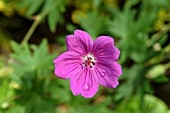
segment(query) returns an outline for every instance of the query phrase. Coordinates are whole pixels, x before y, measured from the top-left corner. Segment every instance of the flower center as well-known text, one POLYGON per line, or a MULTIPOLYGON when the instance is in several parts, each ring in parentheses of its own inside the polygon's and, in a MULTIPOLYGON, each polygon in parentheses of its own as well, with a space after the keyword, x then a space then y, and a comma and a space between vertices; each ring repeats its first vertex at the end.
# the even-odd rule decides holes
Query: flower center
POLYGON ((83 67, 85 67, 89 66, 91 69, 95 64, 95 59, 92 55, 88 55, 84 57, 83 67))

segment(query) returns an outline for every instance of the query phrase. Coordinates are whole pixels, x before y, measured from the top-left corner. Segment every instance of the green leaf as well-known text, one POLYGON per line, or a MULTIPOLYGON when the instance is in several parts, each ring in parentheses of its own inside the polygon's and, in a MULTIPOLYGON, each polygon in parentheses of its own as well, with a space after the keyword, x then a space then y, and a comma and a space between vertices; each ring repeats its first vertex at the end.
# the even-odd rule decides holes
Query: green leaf
POLYGON ((12 53, 11 57, 13 58, 14 62, 12 62, 11 66, 13 67, 14 71, 15 72, 11 74, 11 78, 17 82, 25 88, 28 89, 32 88, 35 85, 33 81, 38 77, 40 79, 44 79, 46 78, 51 74, 54 67, 52 62, 54 58, 57 55, 53 54, 49 54, 48 49, 48 47, 47 40, 43 40, 41 44, 39 46, 26 44, 23 46, 21 46, 19 47, 20 51, 15 51, 17 52, 12 53))
POLYGON ((23 8, 30 5, 32 2, 32 0, 22 0, 21 2, 17 4, 18 9, 19 8, 23 8))
POLYGON ((10 108, 7 113, 26 113, 26 110, 24 106, 17 106, 10 108))
POLYGON ((160 64, 155 66, 150 70, 149 70, 147 74, 146 75, 147 78, 152 79, 153 79, 159 76, 163 75, 166 69, 165 65, 160 64))
POLYGON ((48 23, 49 27, 52 32, 55 32, 57 24, 58 23, 60 14, 59 13, 57 9, 53 10, 48 16, 48 23))
POLYGON ((159 76, 153 79, 155 82, 160 83, 168 82, 169 81, 168 77, 167 77, 164 75, 160 76, 159 76))
POLYGON ((108 20, 109 20, 108 16, 99 15, 101 14, 98 12, 90 12, 86 15, 88 17, 84 18, 80 18, 79 16, 77 17, 80 21, 80 26, 90 34, 93 39, 97 38, 97 36, 103 33, 104 33, 108 32, 106 31, 108 24, 108 20))
POLYGON ((52 5, 56 3, 55 1, 57 0, 46 0, 43 2, 45 2, 43 6, 42 11, 43 12, 47 10, 48 10, 48 8, 52 6, 52 5))
POLYGON ((165 102, 160 99, 152 95, 145 95, 145 105, 143 109, 144 109, 143 112, 146 113, 167 113, 168 109, 167 105, 164 103, 165 102))
POLYGON ((32 3, 31 3, 29 8, 26 14, 26 16, 30 16, 36 12, 41 6, 44 0, 32 0, 32 3))
POLYGON ((125 39, 131 36, 128 35, 131 35, 134 30, 132 30, 134 25, 134 18, 133 18, 135 14, 135 11, 133 10, 125 9, 123 12, 117 11, 115 13, 116 16, 115 17, 110 23, 109 30, 111 33, 122 38, 126 38, 125 39))
POLYGON ((92 113, 90 112, 97 113, 114 113, 116 112, 112 111, 106 107, 105 107, 101 105, 93 105, 89 106, 85 105, 81 105, 78 107, 73 108, 67 113, 92 113))
POLYGON ((21 51, 20 45, 16 42, 12 41, 10 43, 11 47, 15 53, 16 51, 17 53, 21 51))
POLYGON ((95 7, 99 7, 102 1, 103 0, 93 0, 93 3, 95 7))
POLYGON ((139 104, 137 103, 140 103, 141 100, 139 95, 134 95, 134 96, 129 99, 131 100, 126 101, 122 101, 118 104, 121 104, 115 108, 115 111, 119 112, 118 113, 122 112, 123 113, 133 113, 131 112, 140 113, 167 113, 168 109, 168 107, 165 102, 158 98, 154 96, 149 94, 145 94, 143 99, 144 103, 142 106, 139 104))

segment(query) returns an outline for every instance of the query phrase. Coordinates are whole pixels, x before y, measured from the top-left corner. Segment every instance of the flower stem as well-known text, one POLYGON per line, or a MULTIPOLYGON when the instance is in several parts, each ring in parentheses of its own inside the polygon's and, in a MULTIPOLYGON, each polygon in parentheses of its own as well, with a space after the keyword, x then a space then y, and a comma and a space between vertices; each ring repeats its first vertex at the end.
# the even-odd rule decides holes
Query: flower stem
POLYGON ((36 18, 31 27, 28 31, 24 38, 23 39, 21 43, 21 45, 23 45, 28 42, 28 41, 31 37, 37 26, 38 26, 42 19, 44 17, 48 14, 55 8, 57 8, 55 7, 59 4, 58 3, 59 2, 54 3, 54 5, 43 12, 36 16, 36 18))
POLYGON ((41 16, 37 16, 36 19, 27 33, 24 38, 22 42, 21 43, 22 46, 23 44, 28 42, 28 41, 31 37, 36 28, 40 22, 42 17, 41 16))

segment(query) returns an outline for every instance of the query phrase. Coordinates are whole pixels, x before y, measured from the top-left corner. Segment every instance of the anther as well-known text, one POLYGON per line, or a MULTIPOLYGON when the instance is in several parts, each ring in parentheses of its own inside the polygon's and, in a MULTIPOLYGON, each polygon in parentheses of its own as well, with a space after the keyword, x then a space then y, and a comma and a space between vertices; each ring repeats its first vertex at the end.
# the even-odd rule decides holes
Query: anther
POLYGON ((87 66, 85 67, 89 66, 91 69, 95 64, 95 58, 92 57, 94 56, 89 55, 84 57, 83 67, 84 67, 87 66))
POLYGON ((96 64, 94 62, 90 62, 94 65, 96 64))

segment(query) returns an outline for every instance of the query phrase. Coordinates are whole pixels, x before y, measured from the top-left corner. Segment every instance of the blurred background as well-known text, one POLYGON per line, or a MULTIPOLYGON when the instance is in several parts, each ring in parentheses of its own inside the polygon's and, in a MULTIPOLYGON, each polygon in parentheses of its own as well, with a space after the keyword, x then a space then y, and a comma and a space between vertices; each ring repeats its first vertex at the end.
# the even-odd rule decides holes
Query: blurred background
POLYGON ((0 0, 0 113, 170 113, 170 0, 0 0), (62 80, 56 77, 53 73, 54 68, 53 63, 53 59, 66 50, 65 40, 65 36, 73 33, 75 29, 81 29, 89 33, 92 37, 94 39, 101 35, 108 35, 114 37, 116 47, 120 49, 121 53, 119 61, 123 69, 123 73, 119 78, 120 85, 115 89, 111 89, 100 86, 99 90, 95 96, 90 99, 86 99, 80 96, 73 96, 69 84, 69 80, 62 80))

